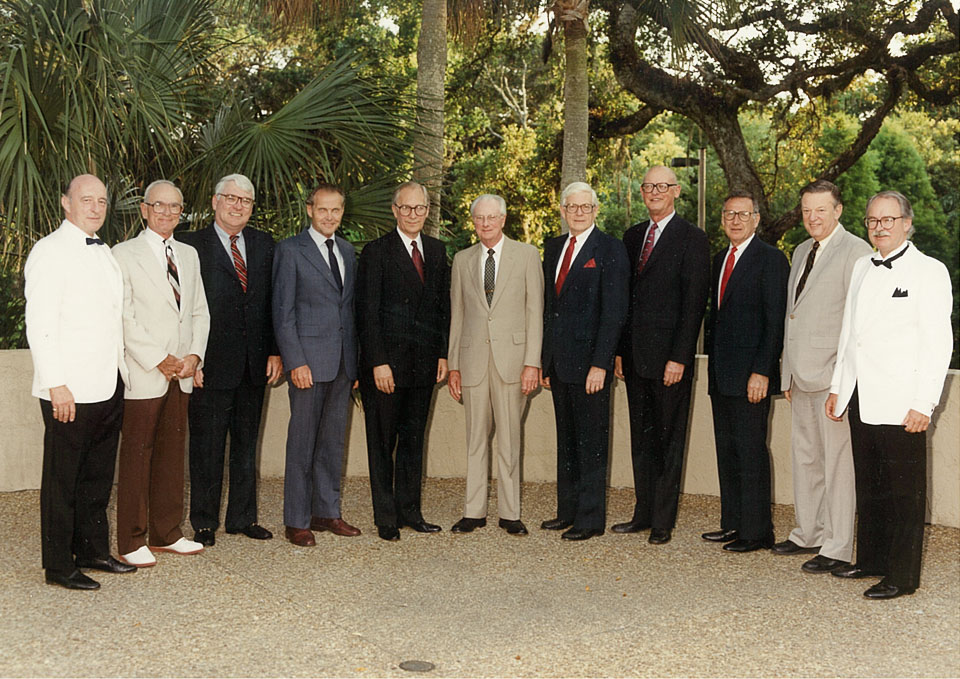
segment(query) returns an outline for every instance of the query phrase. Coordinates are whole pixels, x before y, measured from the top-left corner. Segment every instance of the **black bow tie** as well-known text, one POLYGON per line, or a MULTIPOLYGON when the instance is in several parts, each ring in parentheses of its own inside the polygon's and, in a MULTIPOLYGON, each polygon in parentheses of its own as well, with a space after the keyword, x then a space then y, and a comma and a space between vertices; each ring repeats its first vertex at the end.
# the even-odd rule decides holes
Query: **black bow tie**
POLYGON ((93 238, 87 237, 86 240, 86 244, 89 245, 104 245, 104 243, 101 239, 97 238, 93 238))
POLYGON ((900 252, 895 255, 884 260, 871 259, 872 263, 877 267, 882 266, 892 270, 892 262, 904 255, 907 250, 909 245, 900 252))

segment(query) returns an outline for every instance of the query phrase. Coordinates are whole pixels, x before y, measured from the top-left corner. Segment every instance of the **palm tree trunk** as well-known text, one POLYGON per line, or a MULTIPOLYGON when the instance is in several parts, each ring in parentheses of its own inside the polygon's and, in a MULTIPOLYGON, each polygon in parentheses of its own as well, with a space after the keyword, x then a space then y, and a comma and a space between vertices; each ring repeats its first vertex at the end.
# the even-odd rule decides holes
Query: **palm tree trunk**
POLYGON ((423 0, 421 24, 417 54, 417 97, 419 125, 414 140, 414 178, 429 189, 431 209, 424 228, 427 234, 435 236, 439 233, 441 195, 444 151, 443 147, 444 119, 443 111, 445 74, 447 54, 446 35, 447 13, 446 0, 423 0))
POLYGON ((561 175, 561 190, 570 183, 576 181, 586 181, 586 171, 588 136, 588 92, 586 24, 582 21, 564 21, 565 64, 563 149, 561 175))

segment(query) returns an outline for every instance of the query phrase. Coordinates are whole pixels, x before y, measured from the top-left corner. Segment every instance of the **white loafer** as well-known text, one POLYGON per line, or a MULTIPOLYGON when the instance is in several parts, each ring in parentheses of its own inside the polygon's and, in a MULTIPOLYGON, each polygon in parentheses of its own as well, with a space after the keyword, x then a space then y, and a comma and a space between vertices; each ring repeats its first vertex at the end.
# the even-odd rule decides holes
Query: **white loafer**
POLYGON ((152 549, 159 552, 170 552, 184 555, 195 554, 203 551, 204 547, 201 543, 189 540, 184 537, 182 537, 170 545, 159 547, 155 545, 152 549))
POLYGON ((145 545, 134 551, 120 556, 120 560, 128 564, 141 568, 151 567, 156 565, 156 560, 152 552, 148 546, 145 545))

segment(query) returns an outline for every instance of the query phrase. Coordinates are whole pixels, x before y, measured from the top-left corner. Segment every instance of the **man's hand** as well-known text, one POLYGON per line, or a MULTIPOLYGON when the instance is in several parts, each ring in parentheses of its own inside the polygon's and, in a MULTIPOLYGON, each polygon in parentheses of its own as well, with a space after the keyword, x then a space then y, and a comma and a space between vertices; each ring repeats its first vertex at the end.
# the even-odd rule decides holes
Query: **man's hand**
POLYGON ((267 384, 273 384, 283 375, 283 366, 281 357, 278 355, 268 356, 266 370, 267 384))
POLYGON ((203 388, 203 372, 202 368, 197 368, 193 376, 193 386, 196 388, 203 388))
POLYGON ((168 354, 167 357, 156 366, 168 381, 173 379, 183 367, 183 361, 175 356, 168 354))
POLYGON ((394 393, 395 385, 391 367, 387 364, 373 367, 373 376, 377 389, 384 393, 390 394, 394 393))
POLYGON ((834 421, 838 422, 842 421, 842 413, 835 413, 835 411, 838 399, 838 394, 834 393, 830 393, 825 402, 825 412, 828 418, 834 421))
POLYGON ((748 379, 747 390, 748 402, 756 404, 763 400, 767 395, 769 383, 769 378, 763 375, 752 373, 748 379))
POLYGON ((624 377, 622 363, 622 357, 618 355, 615 356, 614 373, 615 377, 621 379, 625 379, 624 377))
POLYGON ((927 430, 930 422, 930 417, 923 414, 915 410, 911 409, 908 412, 902 423, 908 433, 919 433, 927 430))
POLYGON ((54 387, 49 389, 53 418, 63 423, 74 422, 76 415, 76 405, 71 390, 65 385, 54 387))
POLYGON ((446 358, 439 358, 438 363, 436 381, 437 383, 441 383, 446 377, 448 373, 447 362, 446 358))
POLYGON ((521 390, 524 395, 528 395, 536 389, 540 381, 540 369, 532 366, 525 366, 521 375, 521 390))
POLYGON ((603 388, 606 374, 606 370, 595 366, 591 366, 586 379, 585 388, 587 394, 593 394, 598 392, 603 388))
POLYGON ((292 370, 290 374, 290 379, 294 386, 300 389, 307 389, 313 386, 312 372, 309 366, 305 364, 292 370))
POLYGON ((788 402, 792 402, 792 399, 791 390, 789 389, 783 391, 784 396, 788 402))
POLYGON ((450 370, 448 374, 448 387, 450 395, 454 400, 459 401, 462 393, 461 384, 461 374, 459 370, 450 370))
POLYGON ((668 387, 678 383, 683 377, 685 367, 684 364, 673 361, 667 361, 664 371, 663 380, 663 384, 668 387))
POLYGON ((540 385, 545 388, 550 389, 551 387, 550 380, 549 376, 544 377, 541 369, 540 385))
POLYGON ((178 378, 189 378, 194 376, 200 361, 199 355, 191 354, 182 359, 182 366, 177 375, 178 378))

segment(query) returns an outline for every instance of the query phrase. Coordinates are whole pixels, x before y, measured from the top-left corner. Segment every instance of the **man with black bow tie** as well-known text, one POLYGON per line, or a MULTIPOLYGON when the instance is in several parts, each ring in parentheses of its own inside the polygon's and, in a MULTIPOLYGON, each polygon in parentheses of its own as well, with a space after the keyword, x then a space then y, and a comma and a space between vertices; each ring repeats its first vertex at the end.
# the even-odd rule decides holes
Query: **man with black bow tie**
POLYGON ((858 522, 856 563, 831 572, 841 578, 883 577, 863 594, 870 599, 889 599, 914 592, 919 585, 926 500, 926 435, 932 413, 940 398, 952 351, 951 284, 946 267, 940 262, 919 252, 907 238, 913 233, 913 210, 908 200, 896 191, 884 191, 873 196, 867 203, 865 223, 871 243, 878 249, 877 255, 862 258, 856 263, 847 297, 834 374, 825 407, 830 419, 840 420, 845 409, 849 411, 856 484, 858 522))

